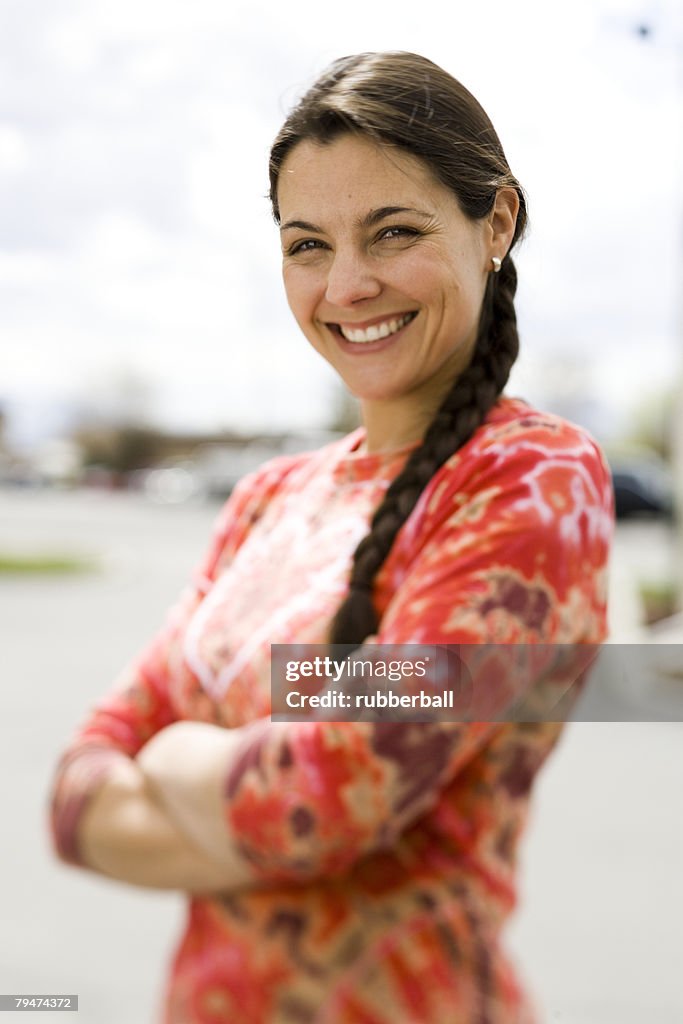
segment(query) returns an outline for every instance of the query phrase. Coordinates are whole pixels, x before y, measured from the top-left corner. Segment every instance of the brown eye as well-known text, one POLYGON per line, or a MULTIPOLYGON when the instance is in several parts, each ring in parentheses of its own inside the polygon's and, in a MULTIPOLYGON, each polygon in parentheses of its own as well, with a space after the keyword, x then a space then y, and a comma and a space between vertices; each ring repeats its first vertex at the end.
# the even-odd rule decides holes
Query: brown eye
POLYGON ((290 248, 286 250, 286 255, 293 256, 302 253, 311 252, 323 247, 323 243, 319 240, 315 239, 305 239, 293 244, 290 248))
POLYGON ((419 233, 416 229, 403 226, 392 226, 383 230, 379 236, 380 240, 408 239, 413 237, 417 237, 419 233))

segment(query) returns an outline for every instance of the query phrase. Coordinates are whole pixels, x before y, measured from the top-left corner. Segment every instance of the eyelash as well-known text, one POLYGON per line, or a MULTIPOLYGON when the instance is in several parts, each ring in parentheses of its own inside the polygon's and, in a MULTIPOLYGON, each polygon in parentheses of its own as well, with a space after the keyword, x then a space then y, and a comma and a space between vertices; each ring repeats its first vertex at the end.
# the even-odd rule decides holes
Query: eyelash
MULTIPOLYGON (((293 244, 285 253, 288 256, 293 256, 305 252, 311 252, 320 247, 325 247, 326 244, 317 239, 305 239, 293 244)), ((403 236, 412 237, 417 237, 420 233, 417 229, 398 225, 394 225, 383 229, 376 240, 381 240, 391 232, 395 232, 392 238, 398 238, 403 236)))

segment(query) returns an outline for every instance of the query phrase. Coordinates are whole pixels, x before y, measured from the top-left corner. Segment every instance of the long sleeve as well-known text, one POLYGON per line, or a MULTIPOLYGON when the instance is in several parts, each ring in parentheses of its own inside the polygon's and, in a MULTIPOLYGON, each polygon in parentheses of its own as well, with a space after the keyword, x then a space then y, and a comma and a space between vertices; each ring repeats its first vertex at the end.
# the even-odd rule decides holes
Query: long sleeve
MULTIPOLYGON (((228 565, 266 506, 272 493, 294 462, 289 456, 273 460, 240 481, 216 519, 207 551, 188 585, 170 610, 162 627, 144 650, 125 667, 108 695, 96 704, 76 731, 56 768, 49 805, 51 831, 55 848, 63 859, 76 864, 81 863, 77 839, 78 824, 88 801, 115 762, 122 757, 133 758, 150 737, 179 718, 171 687, 171 680, 176 689, 196 684, 182 661, 181 644, 187 624, 220 572, 228 565)), ((196 707, 210 721, 213 713, 211 702, 205 694, 196 707)))
MULTIPOLYGON (((610 475, 596 445, 582 432, 565 424, 564 429, 538 421, 490 432, 474 458, 454 458, 430 485, 403 530, 378 579, 377 594, 382 613, 380 632, 368 641, 373 644, 463 644, 594 645, 604 640, 607 559, 613 521, 610 475)), ((246 728, 242 745, 230 771, 225 790, 225 815, 242 854, 265 878, 298 881, 344 872, 363 856, 391 845, 399 834, 434 806, 443 790, 501 726, 490 721, 417 723, 377 722, 258 722, 246 728)))

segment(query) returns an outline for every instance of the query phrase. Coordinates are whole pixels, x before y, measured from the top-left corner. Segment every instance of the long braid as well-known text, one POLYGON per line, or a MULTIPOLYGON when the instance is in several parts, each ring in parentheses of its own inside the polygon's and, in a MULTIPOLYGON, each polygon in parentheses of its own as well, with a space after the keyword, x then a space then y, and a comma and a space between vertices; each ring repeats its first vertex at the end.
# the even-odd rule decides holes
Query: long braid
POLYGON ((372 587, 374 579, 389 553, 398 532, 414 508, 424 488, 440 467, 467 442, 482 423, 504 388, 519 348, 514 299, 517 286, 517 274, 512 258, 508 256, 503 260, 499 274, 491 273, 487 284, 474 352, 468 367, 462 372, 445 398, 426 432, 421 446, 411 453, 401 473, 393 480, 372 519, 370 530, 355 550, 350 579, 350 592, 339 608, 330 629, 330 642, 354 649, 378 628, 378 617, 372 601, 372 587))

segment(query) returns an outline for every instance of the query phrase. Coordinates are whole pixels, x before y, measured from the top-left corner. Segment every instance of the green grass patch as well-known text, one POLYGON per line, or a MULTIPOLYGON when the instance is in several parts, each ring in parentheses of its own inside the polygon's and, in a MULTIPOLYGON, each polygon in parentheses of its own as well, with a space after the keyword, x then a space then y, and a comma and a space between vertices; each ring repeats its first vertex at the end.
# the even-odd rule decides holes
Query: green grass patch
POLYGON ((51 575, 72 574, 95 571, 98 567, 94 559, 85 556, 66 554, 49 553, 11 554, 0 552, 0 575, 51 575))
POLYGON ((669 580, 659 581, 641 581, 639 588, 640 598, 643 606, 646 625, 652 625, 661 620, 669 617, 680 611, 677 588, 674 582, 669 580))

